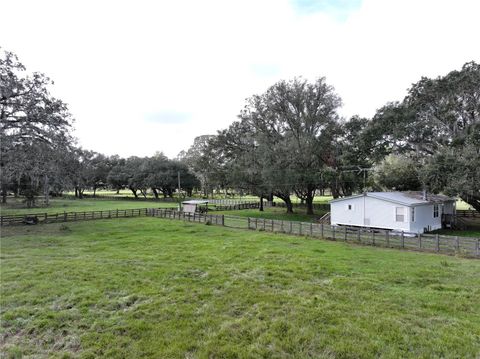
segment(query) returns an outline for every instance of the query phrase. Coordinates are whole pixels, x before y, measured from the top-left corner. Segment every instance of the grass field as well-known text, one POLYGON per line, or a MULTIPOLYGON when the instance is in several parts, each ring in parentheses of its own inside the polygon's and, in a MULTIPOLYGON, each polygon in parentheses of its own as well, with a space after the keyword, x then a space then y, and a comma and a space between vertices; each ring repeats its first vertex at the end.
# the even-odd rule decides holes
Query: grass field
POLYGON ((437 255, 358 246, 271 233, 238 230, 152 218, 137 218, 9 228, 3 229, 1 245, 1 350, 6 358, 74 358, 112 357, 117 358, 310 358, 479 358, 480 347, 480 261, 437 255))
POLYGON ((178 208, 175 203, 154 202, 149 201, 111 200, 83 199, 52 199, 48 207, 43 206, 41 202, 38 202, 36 207, 32 208, 25 208, 25 204, 10 198, 6 205, 1 205, 0 208, 1 215, 38 213, 53 213, 67 211, 67 212, 80 211, 89 211, 123 209, 148 208, 178 208))
POLYGON ((290 214, 286 213, 286 209, 278 207, 265 207, 263 213, 257 209, 236 210, 222 211, 213 211, 209 213, 215 214, 219 214, 232 215, 244 217, 259 218, 293 221, 311 222, 317 219, 322 216, 326 211, 316 210, 314 215, 306 215, 306 208, 294 208, 294 213, 290 214))

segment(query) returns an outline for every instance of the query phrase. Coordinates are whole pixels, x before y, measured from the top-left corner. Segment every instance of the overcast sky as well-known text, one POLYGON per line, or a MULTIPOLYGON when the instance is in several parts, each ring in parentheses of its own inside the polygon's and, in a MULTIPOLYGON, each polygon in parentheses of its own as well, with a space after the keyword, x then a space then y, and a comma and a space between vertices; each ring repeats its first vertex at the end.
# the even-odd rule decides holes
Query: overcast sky
POLYGON ((435 77, 460 68, 467 61, 480 61, 480 0, 324 0, 158 1, 80 0, 76 1, 0 0, 0 46, 17 54, 30 71, 43 71, 56 82, 51 92, 68 103, 75 120, 75 134, 83 147, 108 154, 133 155, 150 155, 159 150, 171 157, 188 148, 196 136, 215 133, 235 120, 247 97, 263 91, 278 80, 302 76, 309 79, 325 76, 328 83, 334 86, 344 103, 341 113, 347 118, 355 114, 371 117, 387 101, 402 100, 408 87, 422 76, 435 77))

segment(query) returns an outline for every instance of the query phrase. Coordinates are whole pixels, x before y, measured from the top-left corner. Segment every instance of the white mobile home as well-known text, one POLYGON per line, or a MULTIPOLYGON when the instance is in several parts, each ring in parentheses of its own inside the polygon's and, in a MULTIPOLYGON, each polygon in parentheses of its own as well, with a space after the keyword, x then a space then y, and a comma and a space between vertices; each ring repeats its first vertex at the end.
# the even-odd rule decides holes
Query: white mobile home
POLYGON ((425 195, 421 192, 367 192, 362 194, 331 200, 331 225, 355 226, 394 230, 416 233, 421 233, 442 228, 443 223, 455 213, 455 199, 441 195, 425 195))

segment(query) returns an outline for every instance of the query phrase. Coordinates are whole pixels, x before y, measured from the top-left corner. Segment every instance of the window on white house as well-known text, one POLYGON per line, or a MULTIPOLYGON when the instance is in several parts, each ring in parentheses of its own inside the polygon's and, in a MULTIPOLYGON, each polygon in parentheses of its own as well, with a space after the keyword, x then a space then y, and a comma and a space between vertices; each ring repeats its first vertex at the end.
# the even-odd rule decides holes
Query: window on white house
POLYGON ((433 217, 436 218, 439 216, 439 209, 438 204, 434 204, 433 209, 433 217))
POLYGON ((353 208, 351 204, 348 204, 348 210, 352 210, 352 208, 353 208))
POLYGON ((396 218, 396 222, 404 222, 405 217, 404 208, 405 207, 396 207, 396 212, 395 210, 396 218))
POLYGON ((415 222, 415 207, 412 207, 411 210, 411 222, 415 222))

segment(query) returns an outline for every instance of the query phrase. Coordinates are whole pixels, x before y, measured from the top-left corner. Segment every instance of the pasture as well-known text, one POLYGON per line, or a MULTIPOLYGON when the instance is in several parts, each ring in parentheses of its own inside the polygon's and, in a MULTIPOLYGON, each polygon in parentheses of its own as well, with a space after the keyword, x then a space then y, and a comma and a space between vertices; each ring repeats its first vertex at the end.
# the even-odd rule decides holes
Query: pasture
POLYGON ((476 358, 480 353, 480 261, 437 255, 376 248, 262 232, 239 230, 151 218, 134 219, 2 228, 1 348, 6 357, 114 358, 254 358, 258 357, 303 358, 432 358, 476 358))
POLYGON ((257 209, 234 210, 224 211, 212 211, 211 214, 221 214, 244 217, 257 218, 273 219, 278 220, 293 221, 310 222, 314 221, 327 212, 315 209, 315 215, 310 215, 306 214, 306 209, 303 207, 298 207, 294 208, 294 213, 286 213, 286 208, 276 207, 265 207, 263 213, 257 209))
POLYGON ((9 198, 7 204, 0 206, 1 215, 23 214, 40 213, 54 213, 66 211, 68 212, 81 211, 94 211, 118 209, 154 208, 176 208, 179 206, 175 203, 153 201, 115 200, 89 199, 68 199, 54 198, 50 200, 50 206, 44 206, 42 200, 38 200, 36 206, 33 208, 26 208, 22 201, 13 198, 9 198))

